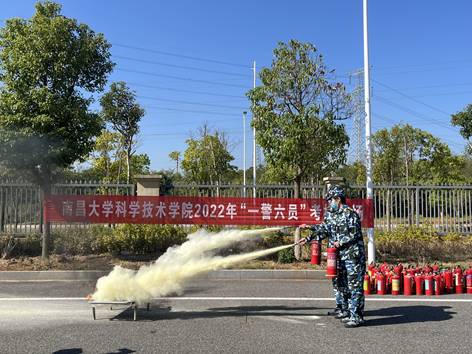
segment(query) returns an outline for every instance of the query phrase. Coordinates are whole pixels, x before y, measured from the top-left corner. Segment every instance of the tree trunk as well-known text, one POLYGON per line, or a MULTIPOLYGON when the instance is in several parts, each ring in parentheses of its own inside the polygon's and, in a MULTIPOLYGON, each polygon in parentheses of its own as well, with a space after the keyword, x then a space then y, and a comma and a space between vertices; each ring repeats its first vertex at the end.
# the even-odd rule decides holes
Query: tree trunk
POLYGON ((47 216, 47 209, 45 203, 46 199, 51 193, 51 185, 49 181, 45 181, 44 183, 40 185, 41 195, 41 200, 43 207, 44 218, 43 218, 42 241, 42 259, 48 259, 50 254, 51 235, 50 230, 50 223, 47 216))
POLYGON ((302 179, 301 176, 297 176, 295 179, 294 184, 294 198, 300 198, 301 196, 301 183, 302 179))
POLYGON ((130 183, 131 171, 130 165, 131 153, 130 149, 128 149, 126 153, 126 157, 127 171, 127 184, 129 184, 130 183))

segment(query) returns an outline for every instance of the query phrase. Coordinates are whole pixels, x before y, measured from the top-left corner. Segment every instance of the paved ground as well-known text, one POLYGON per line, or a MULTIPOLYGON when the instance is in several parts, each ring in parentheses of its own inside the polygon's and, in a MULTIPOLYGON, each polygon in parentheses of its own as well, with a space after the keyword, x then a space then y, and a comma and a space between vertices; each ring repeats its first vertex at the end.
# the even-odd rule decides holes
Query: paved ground
POLYGON ((246 353, 333 353, 470 353, 472 346, 472 296, 412 297, 369 297, 366 310, 366 326, 355 329, 344 329, 337 320, 325 315, 332 305, 330 285, 327 281, 287 280, 238 280, 207 280, 194 281, 183 296, 155 301, 150 312, 140 309, 137 322, 132 322, 132 311, 102 308, 97 311, 98 318, 93 322, 90 306, 82 298, 93 290, 94 282, 0 282, 0 353, 246 353))

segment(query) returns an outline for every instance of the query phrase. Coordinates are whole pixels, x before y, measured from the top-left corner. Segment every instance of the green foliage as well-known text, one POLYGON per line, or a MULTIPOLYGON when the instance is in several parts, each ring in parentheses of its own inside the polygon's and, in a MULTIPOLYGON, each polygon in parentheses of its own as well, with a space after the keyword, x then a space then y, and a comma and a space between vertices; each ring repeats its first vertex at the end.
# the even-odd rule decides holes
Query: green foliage
POLYGON ((340 167, 336 174, 336 175, 344 177, 348 183, 348 185, 364 185, 366 180, 366 169, 364 163, 359 161, 355 161, 352 165, 345 165, 340 167))
POLYGON ((107 251, 104 245, 104 240, 108 237, 113 234, 113 229, 109 227, 96 225, 89 228, 73 228, 54 230, 52 239, 53 239, 53 254, 78 255, 103 254, 107 251))
POLYGON ((187 234, 182 227, 170 225, 144 225, 124 224, 116 227, 111 234, 105 234, 101 240, 101 246, 109 252, 113 254, 118 254, 122 252, 129 252, 135 254, 148 254, 161 253, 166 251, 168 247, 180 244, 185 241, 187 234))
POLYGON ((439 235, 430 227, 413 227, 409 228, 400 228, 387 232, 380 232, 376 233, 376 246, 380 261, 421 263, 428 262, 447 262, 468 261, 472 252, 472 238, 468 236, 462 236, 454 233, 450 233, 443 236, 439 235))
POLYGON ((464 139, 468 140, 468 153, 472 155, 472 141, 471 143, 472 135, 472 103, 466 106, 463 111, 457 113, 452 115, 451 123, 455 126, 460 126, 460 133, 464 138, 464 139))
POLYGON ((187 145, 182 162, 182 167, 185 173, 185 176, 188 181, 202 184, 207 183, 223 182, 231 179, 232 174, 236 168, 229 163, 235 159, 228 151, 228 143, 224 134, 220 132, 216 131, 212 134, 205 125, 200 132, 200 137, 196 138, 191 138, 186 141, 187 145))
POLYGON ((176 162, 176 166, 175 173, 179 174, 179 165, 180 157, 181 153, 178 151, 173 151, 169 154, 169 158, 174 161, 176 162))
POLYGON ((291 248, 284 249, 278 252, 278 262, 281 263, 294 263, 296 260, 293 247, 289 247, 291 248))
MULTIPOLYGON (((121 136, 117 133, 106 130, 103 130, 101 134, 96 140, 93 152, 89 160, 91 167, 80 171, 67 170, 63 173, 64 179, 69 180, 73 179, 86 180, 102 181, 110 183, 124 183, 127 179, 126 156, 121 140, 121 136)), ((135 154, 131 156, 131 169, 134 174, 150 174, 150 157, 146 154, 135 154)))
MULTIPOLYGON (((87 228, 76 228, 54 229, 52 236, 53 242, 52 249, 54 254, 59 254, 75 256, 76 255, 87 255, 109 253, 113 254, 128 253, 139 255, 162 253, 169 247, 183 243, 186 239, 187 233, 182 227, 170 225, 140 225, 124 224, 116 227, 111 227, 99 225, 95 225, 87 228)), ((25 256, 38 256, 41 252, 41 237, 38 235, 30 235, 24 238, 15 238, 15 246, 9 254, 8 257, 25 256)), ((0 235, 0 250, 4 250, 9 239, 9 235, 0 235)))
POLYGON ((384 129, 377 131, 373 137, 374 182, 379 183, 397 184, 404 183, 408 185, 415 184, 447 183, 464 182, 464 177, 461 170, 465 163, 463 157, 453 156, 449 147, 431 134, 408 125, 395 125, 390 130, 384 129))
POLYGON ((122 144, 126 159, 127 173, 127 183, 130 183, 132 172, 131 157, 134 155, 136 146, 136 136, 139 131, 139 123, 145 112, 143 108, 136 102, 136 94, 123 82, 111 83, 110 91, 103 95, 100 101, 102 109, 102 118, 112 125, 113 129, 117 131, 120 136, 120 140, 122 144))
POLYGON ((256 140, 262 148, 272 176, 277 175, 293 182, 299 187, 302 181, 312 178, 319 180, 329 172, 337 169, 338 165, 344 163, 346 156, 346 146, 349 140, 344 125, 335 122, 347 118, 351 115, 350 100, 342 83, 330 83, 327 76, 330 72, 325 65, 321 56, 312 44, 292 40, 287 43, 280 43, 274 51, 274 59, 270 68, 261 69, 260 76, 262 85, 248 92, 254 117, 253 125, 256 129, 256 140))
POLYGON ((17 18, 7 20, 4 28, 0 29, 0 80, 3 84, 0 88, 0 154, 2 162, 7 167, 22 171, 46 188, 51 184, 52 176, 56 169, 66 167, 78 160, 84 160, 92 148, 94 137, 100 133, 101 121, 96 113, 89 111, 89 107, 93 100, 91 94, 102 90, 113 67, 109 51, 110 45, 101 34, 96 34, 87 26, 60 14, 61 5, 48 1, 36 3, 36 13, 28 20, 17 18))
POLYGON ((12 241, 12 235, 6 234, 0 234, 0 251, 4 252, 7 247, 9 248, 9 252, 1 255, 5 258, 25 256, 35 257, 41 254, 41 236, 35 234, 20 238, 13 238, 13 248, 9 247, 6 245, 12 241))

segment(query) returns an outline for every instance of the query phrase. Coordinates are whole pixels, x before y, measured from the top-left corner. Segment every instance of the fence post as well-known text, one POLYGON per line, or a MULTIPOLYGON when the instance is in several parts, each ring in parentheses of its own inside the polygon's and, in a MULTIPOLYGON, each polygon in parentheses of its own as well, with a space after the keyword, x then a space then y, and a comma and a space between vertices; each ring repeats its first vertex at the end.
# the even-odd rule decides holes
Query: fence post
POLYGON ((419 216, 420 218, 419 211, 419 204, 420 206, 419 197, 420 188, 418 187, 416 187, 415 194, 415 216, 416 226, 419 227, 420 223, 419 216))

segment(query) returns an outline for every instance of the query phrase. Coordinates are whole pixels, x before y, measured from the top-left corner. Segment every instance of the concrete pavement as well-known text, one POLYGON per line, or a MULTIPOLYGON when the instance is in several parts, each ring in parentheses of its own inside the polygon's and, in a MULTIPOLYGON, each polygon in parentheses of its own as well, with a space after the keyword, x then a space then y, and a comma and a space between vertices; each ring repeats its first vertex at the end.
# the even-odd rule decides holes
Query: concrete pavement
POLYGON ((199 353, 314 353, 348 352, 365 353, 469 353, 472 344, 471 313, 472 296, 414 297, 368 297, 366 308, 366 326, 355 329, 346 329, 336 320, 326 315, 327 310, 333 306, 330 283, 325 280, 231 280, 199 279, 189 283, 184 294, 154 301, 150 312, 140 309, 137 321, 133 323, 131 310, 99 308, 97 312, 98 319, 93 322, 90 305, 81 298, 93 290, 95 283, 91 281, 31 282, 0 282, 0 352, 5 353, 199 353))

